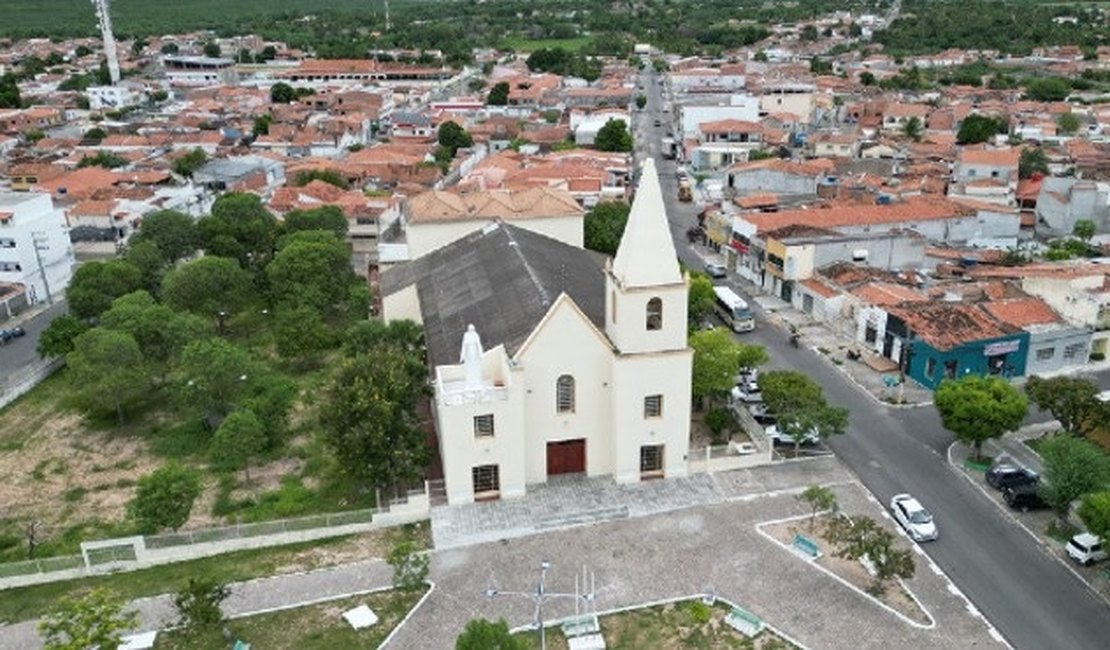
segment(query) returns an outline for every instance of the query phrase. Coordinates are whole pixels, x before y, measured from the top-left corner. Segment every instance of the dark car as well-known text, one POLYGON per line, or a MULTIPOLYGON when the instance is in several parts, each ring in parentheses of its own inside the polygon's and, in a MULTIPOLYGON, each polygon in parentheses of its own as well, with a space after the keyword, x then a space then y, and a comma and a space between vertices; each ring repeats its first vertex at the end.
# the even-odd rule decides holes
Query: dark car
POLYGON ((1004 500, 1011 508, 1024 510, 1049 508, 1049 504, 1042 499, 1038 492, 1038 486, 1034 483, 1003 488, 1002 492, 1004 500))
POLYGON ((1035 485, 1039 479, 1038 475, 1030 470, 1016 465, 1008 464, 998 464, 986 472, 987 483, 996 489, 1001 490, 1010 487, 1017 487, 1027 485, 1035 485))
POLYGON ((10 329, 0 329, 0 343, 6 343, 13 339, 24 336, 26 332, 23 327, 18 326, 10 329))

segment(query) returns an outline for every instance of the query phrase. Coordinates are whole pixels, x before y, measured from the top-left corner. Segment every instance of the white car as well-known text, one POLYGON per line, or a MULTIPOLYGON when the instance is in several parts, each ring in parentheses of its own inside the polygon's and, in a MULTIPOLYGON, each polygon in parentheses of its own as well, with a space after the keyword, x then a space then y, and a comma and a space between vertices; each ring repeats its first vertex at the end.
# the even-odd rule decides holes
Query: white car
POLYGON ((1066 550, 1069 556, 1076 562, 1085 566, 1097 562, 1105 560, 1108 556, 1107 552, 1104 548, 1099 537, 1090 533, 1080 533, 1071 538, 1066 546, 1066 550))
POLYGON ((936 540, 938 536, 938 531, 931 514, 914 498, 908 494, 898 494, 891 499, 890 508, 894 519, 901 525, 914 541, 921 542, 936 540))
POLYGON ((753 403, 763 401, 761 391, 757 385, 749 383, 744 385, 734 387, 731 392, 731 397, 734 402, 753 403))
POLYGON ((727 277, 727 269, 725 265, 717 262, 708 262, 703 266, 707 275, 714 279, 719 279, 727 277))
MULTIPOLYGON (((773 444, 782 445, 792 445, 796 444, 795 438, 780 430, 776 422, 763 429, 768 438, 773 444)), ((802 436, 800 443, 804 445, 815 444, 820 441, 820 435, 816 430, 811 429, 802 436)))

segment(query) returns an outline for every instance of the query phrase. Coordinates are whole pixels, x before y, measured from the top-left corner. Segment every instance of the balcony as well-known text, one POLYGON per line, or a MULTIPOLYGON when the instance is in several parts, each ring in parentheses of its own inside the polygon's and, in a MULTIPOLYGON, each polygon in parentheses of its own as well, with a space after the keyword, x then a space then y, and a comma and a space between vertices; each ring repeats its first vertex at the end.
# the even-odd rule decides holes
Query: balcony
POLYGON ((489 377, 483 377, 483 385, 477 388, 468 387, 465 378, 465 369, 461 364, 451 366, 442 366, 438 368, 436 383, 436 396, 440 406, 454 406, 468 404, 476 404, 507 400, 509 393, 504 381, 499 378, 494 378, 491 382, 489 377))

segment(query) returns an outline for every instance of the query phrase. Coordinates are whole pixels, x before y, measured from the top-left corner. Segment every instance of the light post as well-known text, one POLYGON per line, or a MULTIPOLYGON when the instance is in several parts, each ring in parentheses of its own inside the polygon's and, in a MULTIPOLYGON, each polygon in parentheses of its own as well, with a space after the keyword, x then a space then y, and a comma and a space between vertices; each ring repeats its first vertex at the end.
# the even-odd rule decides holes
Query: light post
POLYGON ((578 576, 576 576, 576 590, 573 594, 547 591, 545 583, 546 579, 546 574, 550 567, 550 561, 542 560, 540 568, 541 568, 539 581, 533 591, 503 591, 493 587, 487 589, 484 594, 490 598, 503 595, 520 596, 532 599, 536 606, 534 620, 539 632, 541 650, 546 650, 546 639, 543 608, 546 601, 551 598, 575 598, 575 613, 578 614, 578 607, 580 599, 592 604, 594 600, 592 578, 588 593, 586 590, 586 577, 584 572, 582 583, 583 590, 580 594, 578 587, 578 576))

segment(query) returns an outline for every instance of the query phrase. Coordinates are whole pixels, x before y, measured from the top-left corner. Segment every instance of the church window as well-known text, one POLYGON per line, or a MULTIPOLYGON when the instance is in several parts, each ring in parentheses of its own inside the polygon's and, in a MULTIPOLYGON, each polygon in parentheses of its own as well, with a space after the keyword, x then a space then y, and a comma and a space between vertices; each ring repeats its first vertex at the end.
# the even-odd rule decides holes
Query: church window
POLYGON ((646 317, 646 326, 647 330, 659 330, 662 326, 662 300, 656 297, 649 300, 647 304, 646 317))
POLYGON ((493 414, 486 414, 473 417, 475 438, 490 438, 494 436, 494 418, 493 414))
POLYGON ((663 399, 663 395, 650 395, 645 397, 644 402, 644 418, 655 418, 662 417, 663 399))
POLYGON ((557 380, 557 402, 556 407, 558 413, 573 413, 575 410, 575 379, 570 375, 562 375, 557 380))

